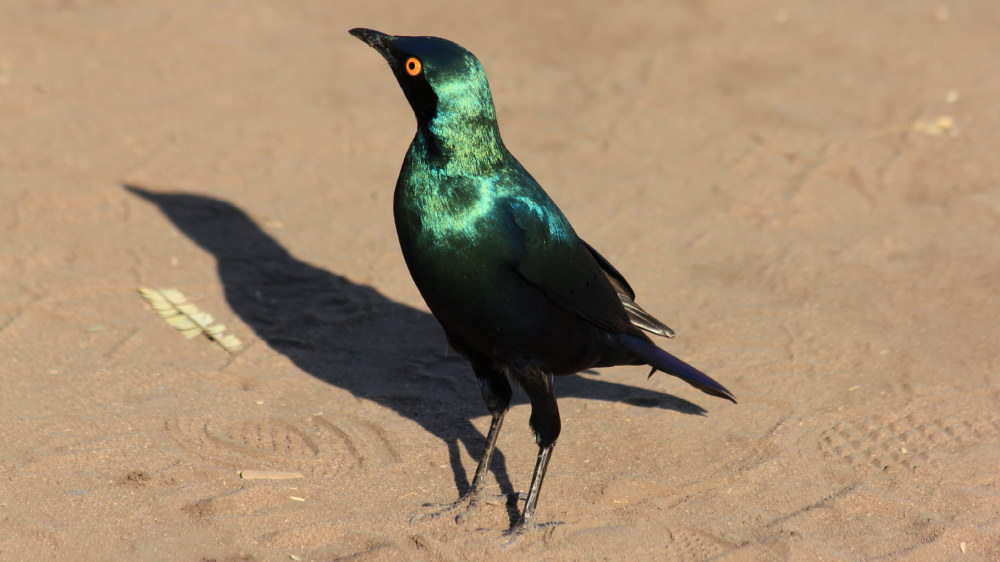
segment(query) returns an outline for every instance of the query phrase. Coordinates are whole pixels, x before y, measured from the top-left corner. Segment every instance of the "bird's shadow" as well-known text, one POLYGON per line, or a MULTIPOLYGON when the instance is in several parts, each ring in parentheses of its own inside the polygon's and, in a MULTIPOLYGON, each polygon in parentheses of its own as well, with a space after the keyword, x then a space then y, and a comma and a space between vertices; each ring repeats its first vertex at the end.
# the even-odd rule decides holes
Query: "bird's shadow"
MULTIPOLYGON (((470 419, 487 414, 470 369, 460 358, 447 354, 443 333, 432 315, 389 299, 375 290, 297 259, 234 204, 204 195, 155 191, 128 184, 126 190, 152 203, 186 236, 215 257, 225 296, 234 311, 271 349, 286 356, 305 373, 390 409, 414 421, 446 443, 457 488, 461 494, 471 486, 461 461, 460 447, 477 460, 485 440, 470 419)), ((704 415, 704 408, 670 394, 582 377, 566 377, 557 381, 557 395, 618 402, 677 411, 685 414, 704 415)), ((503 454, 497 449, 492 467, 503 494, 513 493, 503 454)), ((344 251, 353 251, 348 240, 344 242, 344 251)))

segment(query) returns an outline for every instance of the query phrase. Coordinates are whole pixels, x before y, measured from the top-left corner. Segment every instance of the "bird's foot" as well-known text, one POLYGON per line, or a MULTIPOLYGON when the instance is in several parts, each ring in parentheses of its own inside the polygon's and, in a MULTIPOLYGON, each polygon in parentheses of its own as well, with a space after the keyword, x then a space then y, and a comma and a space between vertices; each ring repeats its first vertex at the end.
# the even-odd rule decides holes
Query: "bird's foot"
POLYGON ((509 506, 516 505, 518 501, 524 499, 525 494, 521 493, 504 494, 484 497, 481 493, 474 493, 470 491, 462 495, 455 501, 449 504, 440 504, 426 503, 422 506, 428 508, 439 506, 440 510, 417 514, 410 519, 410 526, 424 520, 431 520, 459 510, 464 507, 455 517, 456 523, 460 523, 472 512, 479 507, 481 502, 494 506, 505 505, 509 506))
POLYGON ((552 528, 564 523, 560 521, 552 521, 540 523, 536 523, 531 521, 525 521, 522 517, 512 528, 504 532, 504 536, 509 538, 503 548, 508 549, 518 544, 526 536, 530 533, 541 530, 552 528))
MULTIPOLYGON (((411 526, 423 520, 432 520, 455 511, 468 503, 467 509, 472 507, 473 503, 473 494, 466 494, 461 496, 454 502, 450 504, 442 504, 426 503, 421 506, 426 508, 435 507, 444 507, 436 511, 415 514, 410 521, 411 526)), ((456 517, 456 521, 462 516, 463 512, 456 517)))

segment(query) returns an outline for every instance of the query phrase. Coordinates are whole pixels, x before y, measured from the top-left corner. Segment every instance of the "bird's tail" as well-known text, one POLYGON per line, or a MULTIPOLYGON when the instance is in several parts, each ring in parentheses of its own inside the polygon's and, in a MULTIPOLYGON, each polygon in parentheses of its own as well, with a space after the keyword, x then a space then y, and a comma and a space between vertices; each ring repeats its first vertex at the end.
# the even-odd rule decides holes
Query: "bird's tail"
POLYGON ((642 361, 650 365, 653 369, 650 374, 658 370, 677 377, 708 394, 724 398, 736 403, 735 396, 722 385, 700 371, 656 346, 651 342, 645 339, 626 334, 621 334, 620 338, 626 349, 642 361))

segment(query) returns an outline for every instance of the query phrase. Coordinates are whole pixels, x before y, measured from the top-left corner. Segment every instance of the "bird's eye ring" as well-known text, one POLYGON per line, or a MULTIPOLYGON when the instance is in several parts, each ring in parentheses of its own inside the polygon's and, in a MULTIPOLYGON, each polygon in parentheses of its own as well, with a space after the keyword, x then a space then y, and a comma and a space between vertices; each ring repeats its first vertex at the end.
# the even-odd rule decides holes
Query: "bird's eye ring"
POLYGON ((407 59, 404 67, 407 73, 411 76, 417 76, 421 72, 422 66, 420 60, 415 57, 411 57, 407 59))

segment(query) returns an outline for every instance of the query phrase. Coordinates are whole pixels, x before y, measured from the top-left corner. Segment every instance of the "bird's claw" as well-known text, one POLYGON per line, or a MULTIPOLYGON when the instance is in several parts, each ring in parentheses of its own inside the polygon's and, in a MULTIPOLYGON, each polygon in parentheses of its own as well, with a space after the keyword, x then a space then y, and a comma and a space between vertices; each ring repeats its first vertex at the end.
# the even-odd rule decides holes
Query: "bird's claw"
POLYGON ((513 527, 503 533, 503 536, 510 538, 502 549, 508 549, 518 544, 529 533, 536 531, 552 528, 564 524, 560 521, 552 521, 541 523, 526 522, 520 519, 513 527))
MULTIPOLYGON (((457 509, 467 502, 469 502, 471 507, 471 499, 463 496, 454 502, 443 507, 444 508, 437 511, 422 513, 418 513, 413 516, 408 524, 411 526, 422 520, 432 520, 451 512, 457 509)), ((439 507, 443 504, 426 503, 421 506, 427 508, 434 507, 439 507)))
POLYGON ((415 514, 410 521, 411 526, 423 520, 435 519, 443 515, 451 513, 464 506, 466 507, 455 516, 455 523, 461 523, 467 515, 479 507, 480 500, 489 505, 516 505, 517 501, 526 497, 524 493, 514 493, 494 496, 484 500, 481 494, 466 494, 449 504, 441 504, 425 503, 422 507, 444 507, 436 511, 415 514))

